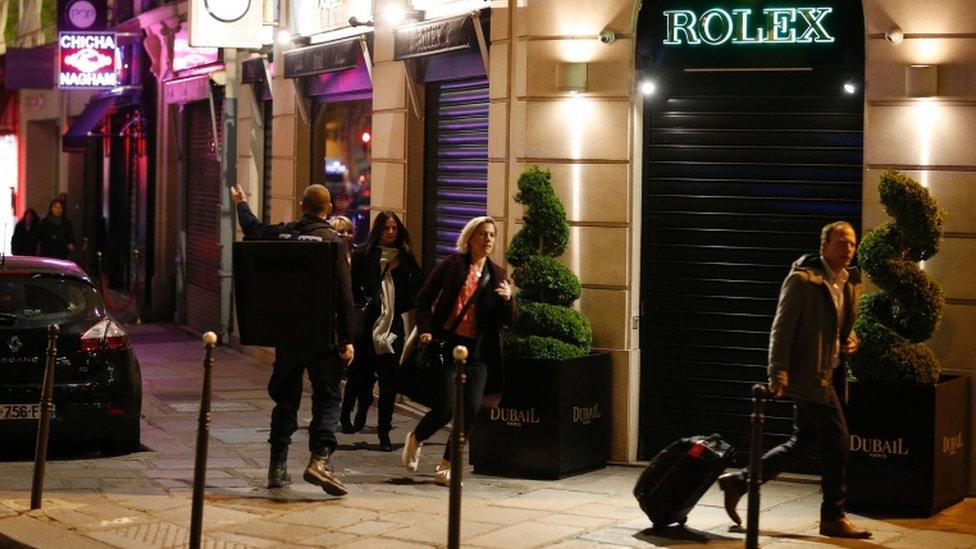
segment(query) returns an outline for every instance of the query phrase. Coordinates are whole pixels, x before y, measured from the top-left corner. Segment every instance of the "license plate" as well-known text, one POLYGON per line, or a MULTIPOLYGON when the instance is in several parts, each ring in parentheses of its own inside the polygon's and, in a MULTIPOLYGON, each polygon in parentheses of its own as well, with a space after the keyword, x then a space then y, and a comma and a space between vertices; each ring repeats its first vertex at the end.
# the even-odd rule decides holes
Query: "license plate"
POLYGON ((0 404, 0 420, 37 420, 40 416, 41 407, 40 404, 0 404))

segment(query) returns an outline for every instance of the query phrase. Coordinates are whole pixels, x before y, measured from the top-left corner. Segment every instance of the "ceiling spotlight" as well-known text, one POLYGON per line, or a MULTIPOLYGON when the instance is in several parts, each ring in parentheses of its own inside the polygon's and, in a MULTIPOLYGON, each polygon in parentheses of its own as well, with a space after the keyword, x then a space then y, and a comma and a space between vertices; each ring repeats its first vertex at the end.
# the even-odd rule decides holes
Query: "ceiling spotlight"
POLYGON ((406 10, 401 6, 397 5, 393 5, 385 11, 383 15, 386 22, 393 26, 397 26, 403 23, 406 18, 406 10))
POLYGON ((276 40, 278 44, 282 46, 286 46, 290 43, 292 39, 292 35, 290 31, 286 29, 282 29, 278 31, 276 40))
POLYGON ((646 80, 641 83, 640 88, 641 93, 646 96, 653 95, 656 90, 656 86, 654 82, 650 80, 646 80))
POLYGON ((846 93, 850 95, 852 95, 856 93, 857 89, 856 85, 851 82, 847 82, 843 84, 843 88, 846 93))

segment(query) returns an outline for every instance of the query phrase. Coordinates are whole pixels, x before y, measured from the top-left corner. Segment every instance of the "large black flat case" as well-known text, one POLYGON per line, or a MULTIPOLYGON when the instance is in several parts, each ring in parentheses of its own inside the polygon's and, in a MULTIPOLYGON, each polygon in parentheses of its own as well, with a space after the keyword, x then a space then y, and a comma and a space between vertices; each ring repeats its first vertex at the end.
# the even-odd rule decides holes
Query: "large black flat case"
POLYGON ((707 436, 697 436, 679 439, 668 446, 654 457, 638 479, 633 492, 642 509, 652 522, 655 529, 661 529, 673 524, 684 524, 690 511, 731 462, 734 451, 717 433, 707 436))
POLYGON ((280 346, 295 348, 319 348, 333 346, 335 342, 335 326, 338 244, 333 242, 277 240, 237 242, 233 243, 233 276, 240 340, 243 345, 280 346))

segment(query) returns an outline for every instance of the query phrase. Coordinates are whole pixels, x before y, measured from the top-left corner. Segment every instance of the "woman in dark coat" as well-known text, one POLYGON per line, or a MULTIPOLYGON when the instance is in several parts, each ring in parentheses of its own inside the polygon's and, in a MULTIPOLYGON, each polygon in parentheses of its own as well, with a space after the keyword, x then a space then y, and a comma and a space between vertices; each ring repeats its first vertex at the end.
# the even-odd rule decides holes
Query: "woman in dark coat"
POLYGON ((414 309, 418 290, 423 280, 421 270, 410 249, 410 237, 400 218, 393 211, 381 211, 376 217, 365 243, 354 252, 352 260, 353 295, 358 308, 363 311, 362 327, 355 340, 356 358, 351 366, 344 392, 340 421, 344 433, 359 432, 365 425, 368 410, 373 401, 373 385, 379 380, 379 397, 377 430, 381 451, 393 451, 390 437, 396 392, 393 381, 404 344, 405 330, 404 315, 414 309), (358 403, 354 421, 350 421, 350 414, 358 403))
POLYGON ((15 226, 11 243, 11 248, 13 255, 36 255, 36 237, 39 220, 39 216, 33 208, 28 208, 24 213, 21 219, 15 226))
MULTIPOLYGON (((464 402, 464 424, 466 440, 470 439, 476 415, 484 400, 486 406, 497 406, 503 384, 502 340, 505 327, 512 325, 515 319, 515 307, 511 282, 505 270, 487 258, 494 249, 496 229, 493 218, 484 216, 472 219, 461 232, 456 245, 457 252, 441 261, 427 279, 417 298, 417 320, 420 344, 429 344, 433 338, 444 343, 444 364, 453 364, 452 349, 459 344, 468 348, 464 402), (465 305, 473 298, 472 305, 464 312, 465 305)), ((407 436, 402 455, 403 464, 411 473, 417 470, 423 443, 451 420, 453 407, 453 373, 447 368, 435 374, 431 409, 407 436)), ((435 482, 447 486, 450 482, 450 445, 448 443, 442 460, 435 470, 435 482)))
POLYGON ((46 257, 61 259, 67 259, 70 253, 74 250, 75 240, 72 224, 67 218, 63 216, 64 210, 63 202, 56 198, 51 200, 47 216, 38 223, 37 236, 38 255, 46 257))

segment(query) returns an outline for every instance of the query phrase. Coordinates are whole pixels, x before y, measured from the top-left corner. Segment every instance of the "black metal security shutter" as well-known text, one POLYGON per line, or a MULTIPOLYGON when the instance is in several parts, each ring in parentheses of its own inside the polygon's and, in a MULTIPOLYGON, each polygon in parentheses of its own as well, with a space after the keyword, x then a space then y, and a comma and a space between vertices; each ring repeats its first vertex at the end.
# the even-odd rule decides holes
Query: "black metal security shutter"
MULTIPOLYGON (((185 220, 186 242, 185 277, 186 322, 188 327, 200 332, 213 331, 220 334, 220 281, 219 277, 220 255, 219 231, 220 185, 220 162, 213 144, 210 108, 207 101, 199 101, 185 105, 187 147, 185 185, 185 220)), ((219 118, 221 101, 218 96, 217 111, 219 118)), ((218 132, 221 127, 218 120, 218 132)))
POLYGON ((485 215, 487 207, 488 111, 488 80, 484 77, 427 83, 426 116, 423 259, 425 269, 430 270, 443 257, 454 252, 456 240, 465 224, 473 217, 485 215))
MULTIPOLYGON (((802 254, 819 250, 819 230, 827 223, 840 219, 852 222, 860 235, 863 96, 843 93, 844 75, 827 70, 756 72, 674 72, 658 96, 645 102, 645 187, 643 211, 641 348, 642 356, 640 456, 646 460, 675 438, 718 431, 738 442, 749 424, 751 384, 766 380, 768 338, 779 290, 790 264, 802 254)), ((781 400, 768 406, 766 446, 782 442, 792 431, 792 405, 781 400)))

